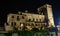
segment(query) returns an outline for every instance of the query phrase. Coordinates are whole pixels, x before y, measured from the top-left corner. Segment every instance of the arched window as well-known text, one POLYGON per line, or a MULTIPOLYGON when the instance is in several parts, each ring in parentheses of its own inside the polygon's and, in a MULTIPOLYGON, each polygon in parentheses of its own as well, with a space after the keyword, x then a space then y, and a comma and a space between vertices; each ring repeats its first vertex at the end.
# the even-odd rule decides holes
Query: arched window
POLYGON ((14 16, 11 17, 14 18, 14 16))
POLYGON ((28 20, 31 21, 31 19, 28 20))
POLYGON ((24 19, 24 16, 22 16, 22 19, 24 19))

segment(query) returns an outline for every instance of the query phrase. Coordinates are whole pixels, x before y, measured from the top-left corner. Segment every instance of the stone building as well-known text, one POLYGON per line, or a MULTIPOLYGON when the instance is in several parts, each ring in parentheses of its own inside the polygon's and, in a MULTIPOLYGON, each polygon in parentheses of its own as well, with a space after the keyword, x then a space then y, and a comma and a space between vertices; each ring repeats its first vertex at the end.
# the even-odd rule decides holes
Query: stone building
POLYGON ((5 31, 9 31, 13 30, 14 27, 18 29, 19 30, 24 30, 25 27, 25 30, 30 30, 34 28, 38 28, 40 30, 41 27, 46 26, 51 27, 51 26, 55 27, 54 22, 54 20, 52 10, 52 6, 48 4, 44 5, 43 6, 38 8, 37 11, 38 14, 30 13, 29 14, 27 10, 24 12, 18 12, 17 14, 11 13, 7 15, 7 21, 4 25, 5 27, 5 31))

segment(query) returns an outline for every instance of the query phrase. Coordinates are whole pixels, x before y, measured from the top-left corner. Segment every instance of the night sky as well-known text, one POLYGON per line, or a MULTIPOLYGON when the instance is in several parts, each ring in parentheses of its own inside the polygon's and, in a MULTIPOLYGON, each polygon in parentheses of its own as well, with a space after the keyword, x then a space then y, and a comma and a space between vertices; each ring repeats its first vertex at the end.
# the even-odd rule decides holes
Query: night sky
POLYGON ((29 10, 27 11, 36 13, 38 11, 36 11, 38 7, 39 7, 47 3, 52 5, 53 9, 52 7, 53 11, 53 12, 55 23, 55 25, 59 25, 60 23, 60 0, 23 0, 17 1, 19 0, 15 1, 10 1, 12 0, 8 1, 10 0, 6 1, 8 0, 2 1, 4 0, 0 1, 0 26, 3 26, 4 22, 8 21, 7 20, 7 14, 12 13, 17 13, 18 11, 22 11, 29 10))

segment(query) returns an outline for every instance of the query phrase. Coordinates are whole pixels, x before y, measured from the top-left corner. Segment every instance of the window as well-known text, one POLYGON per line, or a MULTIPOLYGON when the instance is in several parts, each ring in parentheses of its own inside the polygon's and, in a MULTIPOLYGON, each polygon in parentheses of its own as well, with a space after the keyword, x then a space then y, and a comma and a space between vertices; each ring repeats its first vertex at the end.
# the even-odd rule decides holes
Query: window
POLYGON ((35 26, 38 26, 36 23, 35 26))
POLYGON ((11 26, 13 26, 13 22, 11 22, 11 26))
POLYGON ((7 22, 6 25, 9 25, 7 22))
POLYGON ((11 17, 14 18, 14 16, 11 17))
POLYGON ((24 25, 27 26, 27 24, 24 25))
POLYGON ((14 22, 14 26, 16 26, 16 22, 14 22))
POLYGON ((11 22, 11 26, 16 26, 16 22, 11 22))
POLYGON ((38 21, 38 19, 35 20, 38 21))
POLYGON ((21 22, 20 25, 21 27, 21 22))
POLYGON ((28 20, 31 21, 31 19, 28 20))
POLYGON ((31 25, 34 26, 33 22, 31 25))
POLYGON ((18 15, 17 17, 17 21, 21 20, 20 19, 18 15))
POLYGON ((41 23, 41 19, 39 19, 40 21, 41 23))
POLYGON ((22 19, 24 19, 24 16, 22 16, 22 19))
POLYGON ((33 20, 34 22, 34 17, 33 20))
POLYGON ((30 26, 30 24, 27 25, 30 26))

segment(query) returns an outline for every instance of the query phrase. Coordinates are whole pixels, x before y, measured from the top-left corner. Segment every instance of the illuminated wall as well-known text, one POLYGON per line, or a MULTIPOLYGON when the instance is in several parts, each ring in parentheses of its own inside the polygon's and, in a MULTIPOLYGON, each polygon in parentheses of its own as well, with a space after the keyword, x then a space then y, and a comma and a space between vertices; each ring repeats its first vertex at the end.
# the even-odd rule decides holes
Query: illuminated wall
POLYGON ((47 4, 43 6, 38 8, 38 12, 37 13, 39 14, 28 13, 29 12, 25 11, 27 13, 20 12, 19 12, 15 14, 11 13, 7 15, 7 23, 5 23, 5 29, 6 31, 13 30, 14 26, 15 27, 19 30, 23 30, 23 26, 24 27, 28 28, 24 30, 30 30, 35 27, 35 28, 39 28, 40 31, 40 27, 46 26, 47 25, 49 27, 53 26, 54 27, 55 27, 54 22, 52 10, 52 6, 47 4))

